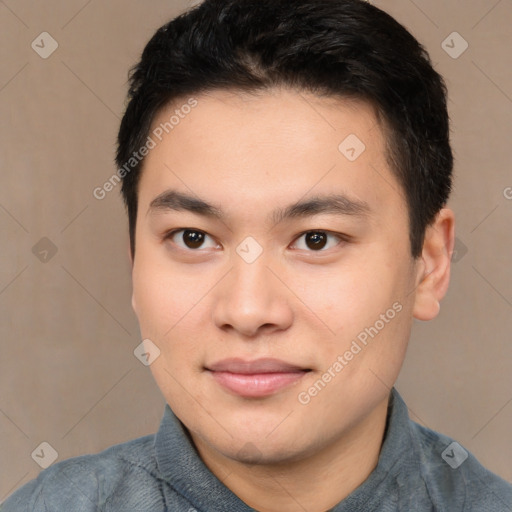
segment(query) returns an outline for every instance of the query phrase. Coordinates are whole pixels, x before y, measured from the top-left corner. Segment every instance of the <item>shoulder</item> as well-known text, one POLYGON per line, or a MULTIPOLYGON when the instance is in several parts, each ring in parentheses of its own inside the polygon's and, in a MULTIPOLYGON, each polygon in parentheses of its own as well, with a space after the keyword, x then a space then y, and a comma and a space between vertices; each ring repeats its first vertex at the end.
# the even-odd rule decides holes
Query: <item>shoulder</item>
POLYGON ((410 420, 412 437, 419 455, 422 476, 433 503, 437 505, 439 510, 453 510, 499 512, 512 509, 512 485, 484 467, 480 463, 469 450, 449 437, 418 424, 410 420))
POLYGON ((133 483, 151 486, 156 478, 156 459, 154 455, 154 435, 150 435, 114 445, 99 453, 78 456, 58 462, 40 472, 37 478, 29 482, 13 493, 0 507, 0 512, 43 512, 57 510, 73 510, 79 512, 97 511, 99 506, 108 501, 110 496, 121 486, 134 489, 133 483))

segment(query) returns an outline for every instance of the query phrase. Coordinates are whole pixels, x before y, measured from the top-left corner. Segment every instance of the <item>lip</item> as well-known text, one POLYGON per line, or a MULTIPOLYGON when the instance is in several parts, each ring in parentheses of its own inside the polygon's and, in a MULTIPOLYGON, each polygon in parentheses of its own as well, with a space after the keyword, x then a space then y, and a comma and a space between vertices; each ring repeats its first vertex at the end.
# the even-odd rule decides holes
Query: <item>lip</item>
POLYGON ((298 381, 311 370, 278 359, 268 358, 263 358, 252 361, 248 361, 238 358, 231 358, 219 361, 205 367, 217 383, 230 392, 246 398, 260 398, 274 394, 298 381))
POLYGON ((206 367, 208 370, 216 372, 227 372, 241 374, 253 374, 276 373, 287 373, 307 370, 308 369, 274 358, 261 358, 250 362, 240 358, 229 358, 214 363, 206 367))

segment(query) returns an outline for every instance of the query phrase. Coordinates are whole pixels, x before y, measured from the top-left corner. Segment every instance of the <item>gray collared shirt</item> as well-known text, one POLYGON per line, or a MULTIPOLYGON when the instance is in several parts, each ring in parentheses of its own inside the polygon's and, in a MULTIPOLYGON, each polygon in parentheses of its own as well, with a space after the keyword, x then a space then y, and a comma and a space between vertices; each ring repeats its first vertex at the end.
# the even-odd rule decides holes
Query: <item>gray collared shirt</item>
MULTIPOLYGON (((37 478, 27 483, 11 495, 0 507, 0 512, 254 512, 212 474, 199 457, 185 429, 167 404, 158 433, 113 446, 100 453, 75 457, 57 463, 42 471, 37 478)), ((512 485, 484 468, 469 452, 449 438, 419 425, 409 419, 407 407, 394 387, 389 402, 387 427, 377 467, 358 488, 330 511, 335 512, 403 511, 408 512, 437 511, 512 512, 512 485)))

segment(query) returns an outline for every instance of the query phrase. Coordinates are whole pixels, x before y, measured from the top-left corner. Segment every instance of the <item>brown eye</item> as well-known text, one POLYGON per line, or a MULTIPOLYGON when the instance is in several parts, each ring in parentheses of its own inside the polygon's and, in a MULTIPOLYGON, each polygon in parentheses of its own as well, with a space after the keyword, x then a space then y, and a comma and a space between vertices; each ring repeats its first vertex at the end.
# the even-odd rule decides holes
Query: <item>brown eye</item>
POLYGON ((199 248, 202 244, 204 240, 204 233, 198 231, 188 230, 184 230, 182 238, 186 246, 194 249, 199 248))
POLYGON ((325 233, 321 232, 310 232, 306 234, 306 244, 309 248, 315 250, 319 250, 326 246, 327 241, 327 237, 325 233))
POLYGON ((317 230, 319 231, 309 231, 298 237, 294 245, 299 249, 320 252, 327 246, 328 249, 337 245, 343 240, 343 237, 324 231, 317 230), (328 239, 333 239, 334 243, 330 243, 328 239))
POLYGON ((171 240, 174 243, 180 248, 185 249, 215 248, 219 246, 205 232, 195 229, 178 229, 180 230, 175 230, 167 235, 165 239, 171 240), (212 240, 211 241, 208 246, 208 239, 212 240))

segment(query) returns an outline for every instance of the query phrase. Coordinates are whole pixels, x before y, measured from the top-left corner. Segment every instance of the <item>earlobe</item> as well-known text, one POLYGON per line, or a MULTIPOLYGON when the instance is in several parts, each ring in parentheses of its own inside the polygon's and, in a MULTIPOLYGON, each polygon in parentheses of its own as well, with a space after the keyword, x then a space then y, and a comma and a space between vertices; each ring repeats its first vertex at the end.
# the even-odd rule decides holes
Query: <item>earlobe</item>
POLYGON ((416 319, 424 321, 432 320, 434 318, 439 314, 440 308, 440 302, 432 292, 435 286, 435 285, 430 278, 431 274, 427 274, 418 286, 417 288, 413 310, 413 315, 416 319))
POLYGON ((413 310, 413 316, 418 319, 426 321, 435 318, 440 310, 440 301, 445 295, 449 286, 451 259, 454 247, 455 229, 455 220, 453 211, 448 208, 442 208, 434 221, 426 230, 420 264, 418 264, 417 285, 413 310))

